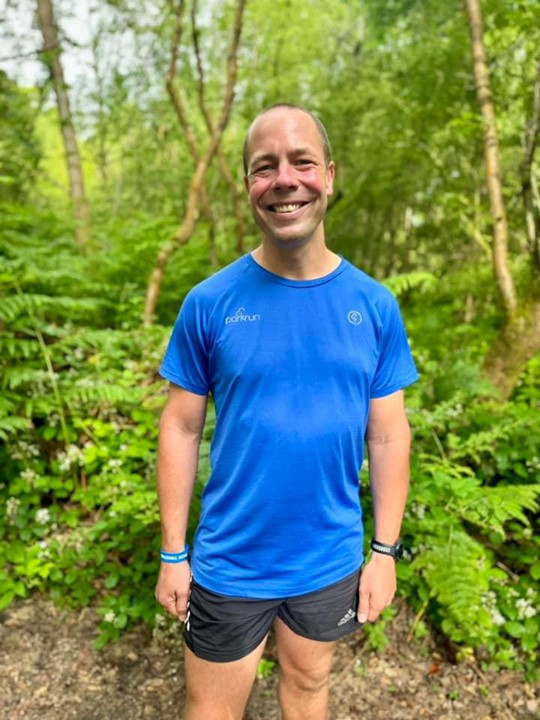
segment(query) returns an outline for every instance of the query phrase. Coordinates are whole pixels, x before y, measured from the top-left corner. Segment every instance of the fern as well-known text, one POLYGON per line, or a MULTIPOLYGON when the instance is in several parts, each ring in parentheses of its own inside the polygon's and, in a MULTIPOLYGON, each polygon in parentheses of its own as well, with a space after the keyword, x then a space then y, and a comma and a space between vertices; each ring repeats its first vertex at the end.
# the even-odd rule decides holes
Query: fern
POLYGON ((481 488, 481 490, 468 506, 461 507, 459 511, 462 518, 488 531, 497 531, 503 538, 506 534, 505 525, 511 520, 518 520, 524 525, 531 525, 527 512, 533 513, 539 509, 540 485, 538 485, 516 485, 481 488))
POLYGON ((70 390, 64 391, 64 398, 69 405, 83 403, 87 405, 96 405, 104 402, 112 405, 116 405, 124 403, 133 404, 141 397, 141 389, 129 387, 124 387, 117 385, 93 385, 91 386, 74 386, 70 390))
POLYGON ((413 565, 414 570, 420 573, 430 589, 430 597, 437 601, 442 619, 442 625, 447 635, 456 642, 465 642, 475 645, 484 642, 490 633, 490 619, 484 608, 486 595, 490 590, 492 579, 501 574, 497 571, 493 571, 485 548, 469 536, 463 529, 453 528, 446 540, 419 554, 413 565))
POLYGON ((4 336, 6 337, 0 337, 0 356, 4 357, 29 359, 35 353, 36 345, 36 341, 24 338, 4 336))
POLYGON ((8 439, 10 435, 15 435, 20 431, 29 430, 31 425, 30 420, 20 417, 15 416, 13 417, 0 417, 0 439, 4 440, 4 441, 8 439))
POLYGON ((487 453, 491 454, 496 446, 496 443, 501 440, 508 440, 514 428, 499 424, 495 424, 492 428, 474 433, 465 438, 462 438, 455 435, 450 435, 448 439, 449 448, 454 460, 469 458, 475 462, 480 464, 482 454, 487 453))
POLYGON ((19 316, 39 312, 52 312, 54 316, 76 315, 91 312, 95 312, 103 306, 103 301, 95 298, 79 298, 41 295, 37 294, 22 294, 5 297, 0 304, 0 320, 7 323, 12 321, 19 316))
POLYGON ((47 374, 43 369, 31 367, 30 365, 13 365, 3 369, 1 379, 1 386, 7 389, 14 390, 26 385, 36 385, 47 382, 47 374))
POLYGON ((432 288, 437 283, 437 278, 431 273, 423 271, 417 271, 413 272, 407 273, 392 276, 384 280, 383 284, 396 296, 399 297, 409 290, 418 289, 421 291, 426 291, 432 288))

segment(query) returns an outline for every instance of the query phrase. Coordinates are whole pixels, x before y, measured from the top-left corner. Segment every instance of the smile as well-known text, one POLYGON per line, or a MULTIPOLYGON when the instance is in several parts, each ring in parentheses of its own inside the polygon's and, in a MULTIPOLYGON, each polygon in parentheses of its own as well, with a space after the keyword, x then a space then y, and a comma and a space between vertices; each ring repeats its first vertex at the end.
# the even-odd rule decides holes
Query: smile
POLYGON ((299 202, 301 203, 293 203, 274 205, 269 206, 269 210, 276 213, 282 214, 291 213, 296 211, 308 203, 299 202))

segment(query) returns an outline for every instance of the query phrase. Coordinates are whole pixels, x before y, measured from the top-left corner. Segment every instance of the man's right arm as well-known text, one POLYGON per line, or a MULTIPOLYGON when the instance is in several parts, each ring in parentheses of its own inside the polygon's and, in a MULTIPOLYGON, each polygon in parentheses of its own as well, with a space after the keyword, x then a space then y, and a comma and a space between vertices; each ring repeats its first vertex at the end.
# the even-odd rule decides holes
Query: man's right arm
MULTIPOLYGON (((171 383, 168 399, 160 421, 157 468, 159 501, 162 535, 162 549, 167 552, 176 553, 184 550, 192 491, 196 477, 200 439, 203 430, 206 412, 207 398, 190 392, 171 383)), ((162 562, 156 589, 156 599, 167 611, 182 620, 186 619, 190 582, 190 569, 188 561, 176 564, 162 562)))

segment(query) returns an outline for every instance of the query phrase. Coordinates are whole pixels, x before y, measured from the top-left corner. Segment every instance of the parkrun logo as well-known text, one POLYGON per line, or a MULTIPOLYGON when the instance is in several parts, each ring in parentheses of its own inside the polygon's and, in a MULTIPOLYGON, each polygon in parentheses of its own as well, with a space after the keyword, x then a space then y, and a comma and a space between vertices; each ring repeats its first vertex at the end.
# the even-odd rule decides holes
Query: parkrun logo
POLYGON ((250 315, 246 313, 245 307, 240 307, 234 315, 225 317, 225 324, 227 325, 232 323, 245 322, 254 322, 260 320, 261 318, 260 314, 254 314, 250 315))

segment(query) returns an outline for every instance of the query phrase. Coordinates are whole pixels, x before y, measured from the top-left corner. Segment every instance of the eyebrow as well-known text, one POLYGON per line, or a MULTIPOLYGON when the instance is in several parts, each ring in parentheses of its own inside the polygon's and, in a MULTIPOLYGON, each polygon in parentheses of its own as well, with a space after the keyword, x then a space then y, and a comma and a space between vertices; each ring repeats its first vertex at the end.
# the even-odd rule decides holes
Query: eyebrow
MULTIPOLYGON (((277 157, 272 153, 266 153, 258 156, 256 152, 255 154, 250 160, 249 167, 262 161, 274 160, 277 157)), ((312 148, 296 148, 288 153, 288 157, 298 157, 302 155, 308 155, 314 158, 315 154, 312 148)))

